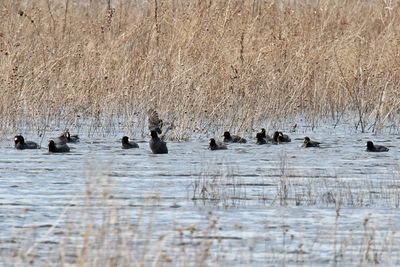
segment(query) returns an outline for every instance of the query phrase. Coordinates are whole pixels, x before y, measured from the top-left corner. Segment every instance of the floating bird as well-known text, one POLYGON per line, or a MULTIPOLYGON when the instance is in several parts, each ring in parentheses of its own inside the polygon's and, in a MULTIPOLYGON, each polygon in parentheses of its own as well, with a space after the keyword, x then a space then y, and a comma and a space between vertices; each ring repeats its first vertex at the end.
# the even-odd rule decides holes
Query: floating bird
POLYGON ((367 143, 367 147, 366 151, 371 152, 386 152, 390 150, 386 147, 382 145, 374 145, 372 141, 368 141, 367 143))
POLYGON ((246 143, 247 141, 247 140, 239 136, 235 135, 231 135, 229 131, 225 131, 223 137, 224 135, 224 137, 223 141, 225 142, 238 143, 246 143))
POLYGON ((209 141, 209 149, 212 150, 222 150, 227 149, 227 146, 221 142, 217 142, 214 138, 211 138, 209 141))
POLYGON ((25 143, 24 137, 20 134, 14 137, 15 148, 18 149, 22 150, 25 149, 37 149, 39 148, 38 144, 32 141, 26 141, 25 143))
POLYGON ((131 142, 127 136, 123 136, 122 141, 122 149, 139 148, 139 145, 136 143, 132 141, 131 142))
POLYGON ((50 140, 48 144, 48 151, 54 153, 60 153, 69 152, 70 150, 69 146, 65 143, 60 143, 56 144, 54 140, 50 140))
POLYGON ((66 130, 62 135, 63 136, 66 138, 66 142, 69 143, 75 143, 80 141, 80 139, 78 135, 71 135, 69 131, 70 130, 66 130))
POLYGON ((265 128, 261 128, 261 132, 257 133, 256 136, 256 138, 258 134, 259 135, 260 133, 261 138, 266 138, 266 132, 265 128))
POLYGON ((279 143, 277 144, 282 143, 291 142, 291 140, 289 136, 285 134, 281 133, 283 132, 276 131, 273 136, 273 142, 275 143, 279 143))
POLYGON ((54 141, 56 145, 59 145, 69 143, 74 143, 79 142, 79 136, 77 135, 71 135, 68 129, 67 129, 57 137, 50 139, 54 141))
POLYGON ((321 142, 311 141, 309 137, 305 136, 307 137, 304 137, 303 145, 301 146, 306 147, 319 147, 320 143, 321 142))
MULTIPOLYGON (((267 142, 272 141, 272 139, 267 133, 266 135, 266 131, 264 127, 263 129, 262 127, 261 132, 258 133, 261 134, 262 138, 264 138, 267 142)), ((257 134, 256 137, 257 139, 257 134)))
POLYGON ((167 154, 168 152, 167 146, 165 142, 158 137, 157 131, 153 130, 152 132, 151 130, 151 139, 149 143, 150 148, 153 153, 156 154, 167 154))
POLYGON ((256 144, 261 145, 263 144, 267 144, 267 142, 264 138, 262 133, 257 133, 256 136, 257 139, 256 144))

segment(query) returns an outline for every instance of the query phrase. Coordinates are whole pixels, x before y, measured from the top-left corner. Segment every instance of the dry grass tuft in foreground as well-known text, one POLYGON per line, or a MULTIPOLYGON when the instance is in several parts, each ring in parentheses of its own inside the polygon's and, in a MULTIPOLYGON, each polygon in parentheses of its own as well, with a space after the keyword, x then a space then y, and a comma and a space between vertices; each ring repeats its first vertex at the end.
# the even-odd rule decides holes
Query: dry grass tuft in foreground
POLYGON ((162 117, 173 119, 182 137, 192 134, 192 130, 203 132, 215 127, 240 131, 249 131, 253 125, 266 120, 278 125, 294 115, 301 115, 314 125, 322 118, 330 117, 339 124, 346 112, 352 112, 351 122, 359 129, 376 131, 388 124, 399 125, 400 48, 397 44, 400 37, 400 5, 398 1, 276 1, 157 1, 113 1, 113 6, 94 1, 40 1, 6 1, 0 4, 0 117, 0 131, 15 130, 29 122, 28 127, 38 129, 59 123, 68 127, 82 120, 89 126, 109 126, 116 122, 119 127, 137 127, 144 129, 144 115, 149 106, 157 108, 162 117))

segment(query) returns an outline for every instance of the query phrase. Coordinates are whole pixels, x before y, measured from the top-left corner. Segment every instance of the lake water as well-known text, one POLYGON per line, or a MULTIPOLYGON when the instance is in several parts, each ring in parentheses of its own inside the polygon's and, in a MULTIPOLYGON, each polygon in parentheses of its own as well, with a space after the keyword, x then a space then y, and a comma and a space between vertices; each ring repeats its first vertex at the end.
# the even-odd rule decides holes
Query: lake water
MULTIPOLYGON (((400 265, 400 172, 399 157, 400 139, 390 134, 375 136, 330 128, 318 129, 312 132, 305 128, 291 134, 292 143, 280 145, 254 145, 255 140, 250 138, 248 144, 230 144, 226 151, 211 151, 207 149, 208 138, 191 140, 187 142, 168 142, 169 155, 152 155, 146 139, 139 142, 140 149, 122 150, 119 145, 122 135, 106 138, 81 136, 81 143, 71 144, 71 152, 64 154, 49 154, 46 149, 17 151, 13 146, 13 135, 1 143, 0 170, 0 266, 20 265, 53 266, 63 263, 73 263, 83 257, 88 260, 95 258, 89 265, 123 265, 130 266, 141 263, 167 266, 218 265, 251 265, 255 266, 298 265, 367 265, 371 264, 400 265), (386 153, 365 153, 366 141, 372 139, 375 143, 387 145, 391 150, 386 153), (304 135, 323 143, 320 148, 300 148, 304 135), (92 252, 81 252, 84 246, 90 247, 92 252), (113 262, 106 261, 115 257, 113 262)), ((34 136, 27 133, 24 139, 38 141, 34 136)))

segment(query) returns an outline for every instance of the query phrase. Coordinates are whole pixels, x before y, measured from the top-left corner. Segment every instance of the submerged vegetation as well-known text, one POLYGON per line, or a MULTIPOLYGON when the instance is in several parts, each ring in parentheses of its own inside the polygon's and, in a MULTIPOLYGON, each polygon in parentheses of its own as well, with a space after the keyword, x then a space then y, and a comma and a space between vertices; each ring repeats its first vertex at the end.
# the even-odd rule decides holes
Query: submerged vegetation
POLYGON ((131 1, 127 0, 109 1, 74 1, 41 0, 37 1, 3 1, 0 6, 0 88, 2 92, 0 99, 0 131, 15 130, 22 126, 41 131, 52 124, 68 127, 79 126, 83 120, 88 127, 116 127, 145 129, 145 112, 150 106, 158 109, 161 116, 174 121, 181 136, 189 136, 193 131, 202 132, 218 127, 244 132, 249 131, 256 124, 266 120, 276 126, 299 114, 314 126, 323 118, 330 118, 336 123, 341 123, 346 112, 352 113, 349 123, 362 131, 378 131, 384 125, 399 125, 400 48, 397 44, 400 37, 400 5, 398 1, 238 1, 131 1))

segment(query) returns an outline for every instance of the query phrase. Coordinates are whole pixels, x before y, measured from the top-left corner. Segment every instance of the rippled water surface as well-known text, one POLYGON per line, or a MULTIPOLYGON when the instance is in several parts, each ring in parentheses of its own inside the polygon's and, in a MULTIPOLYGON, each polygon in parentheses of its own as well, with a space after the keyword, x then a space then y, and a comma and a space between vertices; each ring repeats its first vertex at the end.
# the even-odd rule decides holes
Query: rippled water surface
MULTIPOLYGON (((400 139, 395 135, 372 136, 328 129, 321 129, 314 132, 299 131, 291 134, 292 142, 284 145, 255 145, 253 138, 246 144, 230 144, 227 151, 211 151, 207 149, 207 138, 183 142, 168 141, 169 155, 152 155, 146 140, 139 140, 139 149, 121 150, 119 136, 106 138, 81 136, 81 143, 71 144, 71 152, 64 154, 49 154, 46 149, 17 151, 12 145, 13 135, 1 144, 0 165, 0 259, 1 265, 11 265, 24 255, 32 257, 31 264, 40 266, 44 261, 48 264, 64 261, 73 263, 79 256, 89 225, 103 225, 107 218, 114 218, 111 211, 116 210, 115 220, 107 223, 125 230, 111 236, 117 238, 126 233, 136 233, 127 238, 128 253, 140 253, 133 257, 137 262, 186 265, 213 264, 251 265, 260 266, 282 264, 330 265, 342 262, 348 265, 373 264, 400 265, 400 217, 398 207, 400 203, 400 174, 399 155, 400 139), (370 139, 390 147, 387 153, 365 153, 365 142, 370 139), (323 143, 320 148, 300 148, 305 135, 323 143)), ((26 139, 37 141, 33 135, 26 134, 26 139)), ((110 255, 114 245, 113 240, 107 240, 110 244, 110 255)))

